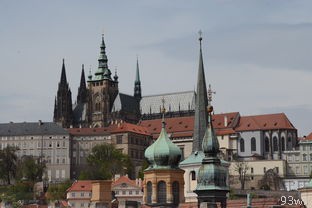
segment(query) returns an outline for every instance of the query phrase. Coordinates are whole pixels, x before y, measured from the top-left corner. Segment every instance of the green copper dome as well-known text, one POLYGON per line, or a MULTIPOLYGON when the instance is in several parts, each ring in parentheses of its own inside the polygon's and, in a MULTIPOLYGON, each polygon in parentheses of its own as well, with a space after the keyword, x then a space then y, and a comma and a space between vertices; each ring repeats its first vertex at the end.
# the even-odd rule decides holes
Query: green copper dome
POLYGON ((145 156, 147 159, 150 165, 147 169, 165 169, 178 168, 178 165, 181 159, 182 154, 180 148, 173 143, 169 138, 165 129, 165 123, 163 120, 162 129, 158 138, 152 145, 147 148, 145 152, 145 156))

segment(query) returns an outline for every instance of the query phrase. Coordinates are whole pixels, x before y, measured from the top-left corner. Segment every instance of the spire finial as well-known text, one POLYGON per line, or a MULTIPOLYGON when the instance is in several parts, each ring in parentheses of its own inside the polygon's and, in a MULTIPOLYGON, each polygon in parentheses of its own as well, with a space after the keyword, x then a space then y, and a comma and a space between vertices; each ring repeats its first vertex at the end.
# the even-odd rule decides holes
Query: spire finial
POLYGON ((115 70, 114 81, 117 81, 118 79, 117 71, 117 67, 115 65, 115 70))
POLYGON ((202 34, 203 34, 202 30, 199 30, 198 35, 199 33, 199 37, 200 45, 201 45, 202 38, 202 34))
POLYGON ((165 111, 166 113, 165 104, 165 100, 163 96, 162 101, 162 126, 164 129, 166 124, 165 121, 165 111))

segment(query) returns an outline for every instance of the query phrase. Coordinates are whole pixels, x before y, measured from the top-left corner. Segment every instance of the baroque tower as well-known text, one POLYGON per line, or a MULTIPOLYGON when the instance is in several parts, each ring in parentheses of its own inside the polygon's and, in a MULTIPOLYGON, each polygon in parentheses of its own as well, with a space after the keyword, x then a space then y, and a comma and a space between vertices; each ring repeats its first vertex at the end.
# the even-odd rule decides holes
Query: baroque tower
POLYGON ((53 121, 59 124, 63 127, 65 128, 69 128, 72 124, 73 113, 72 110, 72 104, 71 91, 69 87, 69 85, 66 78, 66 73, 64 59, 63 60, 62 69, 61 73, 61 77, 60 81, 58 85, 58 89, 56 99, 55 97, 54 114, 53 121))
POLYGON ((87 109, 88 113, 88 123, 93 127, 102 127, 108 124, 111 119, 111 115, 112 105, 118 93, 118 79, 116 75, 113 81, 111 77, 111 72, 109 68, 107 63, 108 61, 105 49, 106 48, 104 40, 104 36, 102 34, 102 40, 100 48, 100 53, 98 61, 99 65, 97 70, 93 76, 89 75, 88 78, 89 100, 87 109))
POLYGON ((138 57, 137 59, 136 74, 134 89, 134 97, 139 100, 141 100, 142 96, 141 91, 141 83, 140 79, 139 70, 138 57))
POLYGON ((166 125, 164 117, 165 112, 164 103, 163 99, 162 120, 162 128, 158 138, 155 142, 146 149, 144 155, 147 160, 149 164, 148 168, 144 170, 144 180, 143 185, 144 191, 144 195, 143 199, 145 204, 152 207, 179 207, 179 204, 185 202, 184 191, 184 177, 183 179, 184 170, 179 168, 179 163, 181 159, 182 153, 179 147, 170 140, 166 130, 166 125))

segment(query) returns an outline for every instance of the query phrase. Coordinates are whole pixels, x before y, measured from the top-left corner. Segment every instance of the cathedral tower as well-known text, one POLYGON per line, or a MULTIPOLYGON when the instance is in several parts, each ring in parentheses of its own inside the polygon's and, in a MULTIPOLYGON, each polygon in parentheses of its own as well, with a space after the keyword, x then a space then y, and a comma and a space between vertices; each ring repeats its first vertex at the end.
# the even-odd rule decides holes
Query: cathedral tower
POLYGON ((102 127, 106 125, 110 122, 111 118, 111 113, 112 105, 118 93, 118 82, 116 78, 112 79, 111 76, 111 72, 107 64, 108 61, 105 49, 106 48, 104 40, 104 36, 102 36, 102 40, 100 48, 100 53, 98 61, 99 65, 97 70, 93 76, 88 76, 89 101, 88 102, 88 123, 93 127, 102 127))
POLYGON ((54 114, 53 121, 60 124, 61 126, 65 128, 69 128, 72 124, 73 113, 72 112, 72 104, 71 91, 69 87, 69 85, 66 78, 66 73, 64 59, 63 60, 62 69, 61 73, 61 77, 60 81, 58 85, 58 89, 56 99, 55 97, 54 114))

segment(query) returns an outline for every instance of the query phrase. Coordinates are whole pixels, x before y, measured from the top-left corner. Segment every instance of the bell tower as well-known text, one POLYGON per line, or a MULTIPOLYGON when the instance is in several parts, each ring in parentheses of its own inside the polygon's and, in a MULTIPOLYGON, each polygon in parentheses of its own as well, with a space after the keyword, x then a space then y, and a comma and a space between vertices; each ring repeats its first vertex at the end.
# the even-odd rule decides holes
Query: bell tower
POLYGON ((110 122, 111 118, 111 111, 112 105, 118 93, 118 76, 114 76, 114 79, 111 78, 111 71, 108 67, 108 61, 105 49, 106 48, 104 40, 104 35, 102 35, 102 40, 100 48, 100 53, 98 61, 98 68, 93 77, 91 74, 88 77, 88 89, 90 93, 89 97, 88 106, 88 122, 90 126, 95 127, 102 127, 106 125, 110 122))

